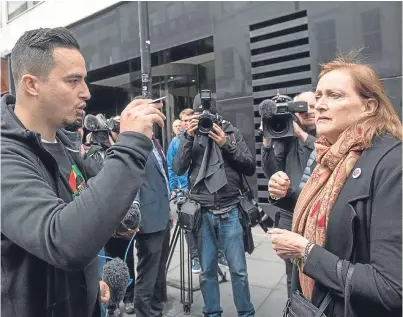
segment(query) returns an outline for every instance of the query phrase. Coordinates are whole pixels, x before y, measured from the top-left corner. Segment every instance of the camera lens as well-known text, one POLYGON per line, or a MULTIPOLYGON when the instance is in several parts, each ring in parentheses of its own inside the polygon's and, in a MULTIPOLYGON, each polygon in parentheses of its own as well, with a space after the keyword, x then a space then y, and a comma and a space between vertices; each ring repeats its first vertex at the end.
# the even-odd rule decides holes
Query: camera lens
POLYGON ((289 119, 285 116, 277 116, 274 118, 269 120, 268 126, 270 130, 270 131, 273 135, 277 135, 280 136, 284 134, 288 131, 289 125, 289 121, 286 119, 289 119))
POLYGON ((198 126, 199 132, 202 134, 208 134, 208 132, 212 130, 213 126, 213 120, 212 122, 211 118, 205 117, 200 119, 199 118, 198 126))

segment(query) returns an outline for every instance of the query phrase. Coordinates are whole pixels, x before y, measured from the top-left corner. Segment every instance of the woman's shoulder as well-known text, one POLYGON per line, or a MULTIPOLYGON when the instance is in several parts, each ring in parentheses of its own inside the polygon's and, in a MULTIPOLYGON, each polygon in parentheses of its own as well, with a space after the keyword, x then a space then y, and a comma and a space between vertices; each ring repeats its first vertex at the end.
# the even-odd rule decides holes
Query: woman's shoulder
POLYGON ((367 150, 371 150, 371 156, 378 157, 376 167, 374 172, 375 180, 381 183, 397 173, 402 173, 402 141, 397 139, 390 135, 383 135, 375 138, 372 147, 367 150))
POLYGON ((384 134, 373 138, 372 146, 367 150, 371 152, 371 155, 379 154, 380 158, 379 162, 386 162, 390 163, 393 162, 393 165, 402 165, 402 141, 393 136, 389 134, 384 134))

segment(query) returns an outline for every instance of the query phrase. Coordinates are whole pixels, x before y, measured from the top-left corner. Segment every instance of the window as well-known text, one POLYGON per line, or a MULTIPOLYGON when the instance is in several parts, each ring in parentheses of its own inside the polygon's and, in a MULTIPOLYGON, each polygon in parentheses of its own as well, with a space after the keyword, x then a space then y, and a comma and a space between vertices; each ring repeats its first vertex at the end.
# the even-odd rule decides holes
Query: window
POLYGON ((336 27, 334 19, 325 20, 320 22, 315 23, 318 56, 317 57, 318 61, 322 62, 326 62, 333 59, 337 49, 336 27))
POLYGON ((7 8, 8 20, 10 20, 31 8, 37 4, 41 2, 42 1, 10 1, 8 2, 7 3, 7 8))
POLYGON ((371 10, 367 11, 361 13, 361 24, 365 49, 364 47, 363 53, 371 57, 373 61, 377 61, 381 59, 382 55, 382 43, 381 28, 380 9, 376 8, 371 10))

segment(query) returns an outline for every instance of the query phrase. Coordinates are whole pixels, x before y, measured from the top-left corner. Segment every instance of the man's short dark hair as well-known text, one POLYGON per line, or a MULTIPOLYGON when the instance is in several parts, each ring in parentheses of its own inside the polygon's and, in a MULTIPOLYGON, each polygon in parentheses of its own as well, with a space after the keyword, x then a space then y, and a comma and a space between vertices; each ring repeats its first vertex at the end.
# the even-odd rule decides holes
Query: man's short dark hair
POLYGON ((22 76, 28 73, 36 76, 44 80, 46 80, 50 70, 54 67, 54 63, 52 54, 54 49, 59 47, 66 48, 73 48, 80 50, 79 44, 71 33, 65 28, 60 27, 56 28, 41 28, 28 31, 23 34, 18 40, 11 52, 11 66, 15 85, 17 86, 22 76))

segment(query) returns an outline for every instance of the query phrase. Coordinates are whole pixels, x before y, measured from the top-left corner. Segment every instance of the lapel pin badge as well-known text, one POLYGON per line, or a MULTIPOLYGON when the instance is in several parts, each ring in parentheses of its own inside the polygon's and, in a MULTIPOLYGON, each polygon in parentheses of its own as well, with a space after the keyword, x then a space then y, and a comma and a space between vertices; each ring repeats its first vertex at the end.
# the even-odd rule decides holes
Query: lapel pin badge
POLYGON ((361 174, 361 170, 360 168, 356 168, 353 172, 352 176, 354 179, 358 178, 361 174))

